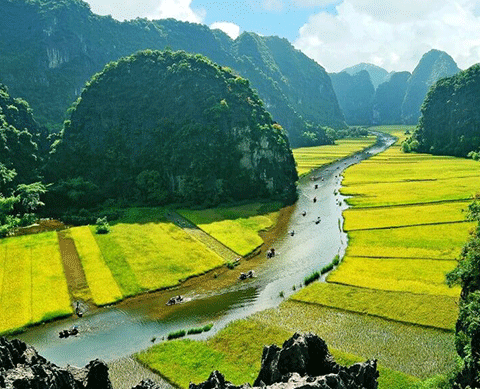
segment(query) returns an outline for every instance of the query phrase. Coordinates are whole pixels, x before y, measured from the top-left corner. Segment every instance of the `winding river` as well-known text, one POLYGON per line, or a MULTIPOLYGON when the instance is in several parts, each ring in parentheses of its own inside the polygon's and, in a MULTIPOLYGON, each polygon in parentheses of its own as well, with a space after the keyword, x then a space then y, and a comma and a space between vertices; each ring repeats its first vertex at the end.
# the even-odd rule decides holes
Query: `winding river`
POLYGON ((298 287, 306 276, 328 264, 337 254, 343 257, 347 244, 347 237, 342 228, 343 222, 342 213, 347 207, 343 198, 338 192, 341 185, 341 173, 346 168, 386 149, 394 142, 394 137, 377 132, 378 142, 368 150, 330 165, 301 178, 298 184, 299 198, 292 211, 286 231, 278 236, 272 245, 277 255, 269 260, 263 258, 255 268, 256 277, 245 281, 239 281, 221 289, 203 290, 197 288, 150 294, 142 297, 134 303, 127 302, 93 311, 80 319, 74 317, 35 327, 16 337, 34 346, 41 355, 61 366, 68 364, 82 366, 92 359, 99 358, 108 362, 127 356, 151 346, 154 337, 159 340, 172 331, 213 323, 212 331, 195 336, 195 340, 209 337, 232 321, 262 310, 276 306, 293 293, 293 286, 298 287), (177 306, 165 307, 166 294, 184 294, 192 300, 177 306), (57 332, 76 324, 81 332, 78 336, 60 340, 57 332), (316 224, 319 216, 322 222, 316 224))

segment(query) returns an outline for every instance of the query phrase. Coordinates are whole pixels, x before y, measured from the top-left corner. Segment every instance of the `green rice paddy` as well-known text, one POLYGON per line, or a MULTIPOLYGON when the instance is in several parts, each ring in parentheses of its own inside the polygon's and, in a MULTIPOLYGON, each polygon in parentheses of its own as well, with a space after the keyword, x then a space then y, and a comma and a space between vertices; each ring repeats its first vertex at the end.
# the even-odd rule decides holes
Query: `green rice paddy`
MULTIPOLYGON (((272 324, 270 320, 266 322, 254 318, 232 322, 208 341, 195 341, 187 339, 164 342, 136 355, 138 360, 155 371, 159 372, 172 383, 182 388, 187 388, 190 382, 198 383, 206 380, 213 370, 219 370, 227 380, 237 385, 248 383, 252 384, 259 372, 262 353, 264 345, 276 344, 280 346, 295 332, 290 329, 286 329, 272 324)), ((418 379, 406 374, 402 373, 380 366, 379 388, 383 389, 398 388, 413 388, 418 379)), ((363 360, 359 357, 335 350, 330 349, 337 362, 345 365, 349 365, 363 360)))

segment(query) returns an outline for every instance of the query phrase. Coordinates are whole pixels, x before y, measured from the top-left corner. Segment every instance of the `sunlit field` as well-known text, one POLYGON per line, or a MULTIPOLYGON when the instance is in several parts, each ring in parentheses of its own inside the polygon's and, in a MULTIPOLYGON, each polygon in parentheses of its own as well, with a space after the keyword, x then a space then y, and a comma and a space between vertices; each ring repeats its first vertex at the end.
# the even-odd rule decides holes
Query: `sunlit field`
POLYGON ((360 313, 365 313, 401 322, 405 322, 451 330, 454 328, 458 315, 457 298, 452 296, 415 294, 409 292, 401 293, 358 287, 328 283, 315 283, 310 287, 304 288, 292 296, 291 300, 332 307, 360 313))
MULTIPOLYGON (((415 226, 386 229, 357 230, 349 232, 349 244, 347 251, 347 256, 382 257, 407 258, 440 259, 455 260, 458 256, 469 235, 469 231, 476 225, 472 222, 466 222, 464 223, 452 223, 421 226, 415 226)), ((408 223, 407 218, 404 222, 408 223)))
POLYGON ((148 223, 140 225, 116 224, 107 235, 96 235, 96 239, 107 263, 121 289, 124 296, 135 294, 144 291, 158 289, 178 284, 181 280, 193 275, 202 273, 223 264, 223 260, 173 224, 168 222, 161 223, 148 223))
MULTIPOLYGON (((171 222, 166 221, 144 222, 141 213, 138 217, 141 223, 118 223, 112 226, 109 234, 99 235, 95 234, 95 238, 105 261, 110 270, 124 297, 134 295, 145 291, 158 289, 176 285, 182 280, 194 275, 200 274, 224 264, 224 260, 171 222)), ((129 221, 133 221, 131 214, 129 221)), ((94 231, 94 227, 90 228, 94 231)))
POLYGON ((115 302, 122 298, 122 293, 119 288, 113 277, 109 267, 107 266, 90 228, 87 226, 70 228, 68 232, 74 240, 78 255, 81 261, 85 275, 94 303, 99 306, 115 302))
POLYGON ((445 282, 445 274, 454 269, 456 265, 456 261, 447 261, 415 259, 408 259, 347 257, 342 261, 342 265, 328 277, 328 281, 368 288, 381 290, 409 292, 420 294, 446 295, 458 298, 460 291, 459 287, 449 288, 445 282))
POLYGON ((57 237, 55 231, 41 234, 2 239, 0 245, 0 333, 8 332, 32 324, 67 315, 73 312, 71 305, 59 249, 57 237))
POLYGON ((278 211, 281 205, 278 203, 254 203, 232 207, 221 207, 203 210, 178 210, 180 214, 238 254, 244 256, 255 250, 259 246, 263 244, 263 240, 259 235, 260 231, 266 230, 274 226, 278 217, 278 211))
POLYGON ((337 140, 335 145, 327 145, 312 147, 297 148, 293 150, 294 159, 295 159, 299 176, 309 173, 310 171, 360 151, 374 144, 377 138, 373 136, 368 136, 368 137, 356 139, 343 139, 337 140))
MULTIPOLYGON (((182 388, 188 388, 189 382, 199 383, 207 379, 213 370, 219 370, 227 380, 237 385, 248 383, 252 384, 259 372, 263 348, 264 345, 276 344, 280 347, 295 331, 283 329, 269 323, 265 323, 252 319, 234 321, 208 341, 196 341, 189 339, 171 341, 162 343, 136 355, 136 358, 154 370, 158 371, 171 382, 182 388)), ((408 375, 387 369, 380 365, 379 389, 411 388, 418 380, 408 375)), ((348 365, 365 360, 359 357, 336 350, 330 349, 337 362, 344 365, 348 365)))
POLYGON ((368 209, 358 208, 351 208, 344 211, 344 216, 345 220, 344 227, 344 231, 360 230, 376 228, 388 228, 409 225, 417 225, 438 223, 465 222, 465 211, 470 203, 470 201, 460 201, 458 202, 452 202, 428 204, 408 206, 374 207, 368 209))

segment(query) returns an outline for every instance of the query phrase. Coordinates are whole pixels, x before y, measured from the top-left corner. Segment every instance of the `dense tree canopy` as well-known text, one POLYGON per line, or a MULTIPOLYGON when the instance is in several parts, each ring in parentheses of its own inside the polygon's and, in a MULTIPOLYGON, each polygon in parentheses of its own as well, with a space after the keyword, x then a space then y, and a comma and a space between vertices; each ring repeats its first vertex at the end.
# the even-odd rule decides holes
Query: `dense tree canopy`
POLYGON ((6 85, 0 84, 0 236, 4 236, 10 230, 18 225, 30 222, 29 214, 37 210, 43 204, 40 200, 40 195, 45 194, 45 186, 39 182, 41 175, 40 171, 43 161, 45 149, 46 137, 45 131, 40 128, 34 120, 28 103, 21 99, 15 99, 10 96, 6 85))
POLYGON ((291 201, 295 196, 296 171, 289 143, 281 126, 275 124, 256 93, 250 88, 248 81, 213 63, 203 56, 169 51, 160 52, 147 50, 109 64, 88 83, 81 96, 72 109, 70 120, 66 121, 62 139, 58 143, 52 171, 57 174, 56 179, 70 180, 79 177, 99 187, 101 198, 120 198, 150 204, 160 204, 173 201, 213 204, 231 199, 237 200, 262 197, 275 198, 291 201))

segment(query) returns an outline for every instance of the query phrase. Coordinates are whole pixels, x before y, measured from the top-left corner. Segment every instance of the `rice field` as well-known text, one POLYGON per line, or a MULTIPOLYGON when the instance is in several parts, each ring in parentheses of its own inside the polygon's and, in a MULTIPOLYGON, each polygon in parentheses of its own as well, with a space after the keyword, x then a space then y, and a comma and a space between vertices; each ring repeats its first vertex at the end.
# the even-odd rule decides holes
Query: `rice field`
POLYGON ((12 238, 7 238, 0 240, 0 334, 20 329, 26 326, 59 317, 71 314, 73 311, 64 274, 56 233, 51 232, 35 235, 31 235, 12 238))
MULTIPOLYGON (((163 219, 163 221, 135 223, 126 223, 120 222, 112 226, 110 233, 102 235, 95 234, 95 239, 105 262, 109 268, 124 298, 147 291, 164 288, 176 285, 182 280, 192 276, 200 274, 224 264, 224 260, 215 253, 172 223, 163 219)), ((95 227, 90 226, 92 233, 95 227)), ((160 209, 155 211, 163 213, 160 209)))
POLYGON ((465 212, 468 208, 470 201, 459 201, 457 202, 452 202, 416 205, 408 206, 374 207, 366 209, 358 208, 350 208, 344 211, 343 215, 345 219, 344 229, 346 231, 374 229, 399 227, 407 225, 419 225, 445 223, 460 222, 465 222, 465 212))
POLYGON ((93 235, 91 229, 87 226, 70 228, 68 232, 70 236, 75 242, 76 247, 94 303, 98 306, 109 304, 120 300, 123 296, 109 268, 106 263, 93 235))
POLYGON ((384 290, 370 288, 350 286, 354 284, 344 285, 329 283, 315 283, 311 287, 302 289, 291 298, 292 301, 301 302, 331 307, 362 314, 366 313, 391 320, 450 330, 454 328, 458 313, 457 296, 415 294, 408 292, 395 292, 384 290))
POLYGON ((451 332, 402 323, 373 316, 317 305, 288 300, 277 308, 265 310, 252 315, 250 319, 269 325, 273 325, 292 332, 313 332, 325 340, 331 350, 337 350, 358 356, 363 359, 376 358, 381 366, 412 376, 423 379, 439 374, 448 374, 455 365, 456 353, 454 343, 454 334, 451 332))
MULTIPOLYGON (((466 241, 470 231, 476 224, 472 222, 466 222, 462 223, 450 223, 420 226, 416 225, 398 228, 390 228, 349 231, 349 245, 347 249, 347 256, 364 257, 410 258, 427 259, 454 260, 457 258, 463 245, 466 241)), ((355 217, 361 217, 358 213, 355 217)), ((408 219, 404 221, 408 224, 408 219)))
POLYGON ((321 167, 360 151, 372 145, 376 142, 376 136, 367 136, 367 137, 355 139, 342 139, 335 141, 335 145, 327 145, 312 147, 307 147, 294 149, 293 152, 294 158, 296 162, 297 170, 299 176, 307 174, 314 169, 321 167))
POLYGON ((457 259, 475 223, 466 222, 464 212, 474 194, 480 191, 480 170, 477 162, 463 159, 422 154, 405 154, 400 150, 401 141, 406 137, 402 130, 392 126, 388 131, 399 138, 397 143, 386 151, 346 170, 344 174, 342 194, 352 196, 347 201, 352 207, 344 212, 344 227, 348 233, 349 243, 345 256, 340 265, 327 278, 327 284, 314 284, 295 294, 292 298, 299 301, 425 326, 453 331, 457 315, 456 302, 460 293, 460 287, 449 288, 445 282, 445 275, 456 267, 457 259))
POLYGON ((244 256, 250 253, 263 244, 263 239, 259 236, 259 232, 266 230, 274 226, 278 218, 278 211, 281 207, 280 203, 254 203, 232 207, 220 207, 203 210, 177 210, 180 214, 195 224, 204 231, 240 255, 244 256))
MULTIPOLYGON (((190 382, 198 383, 207 379, 213 370, 219 370, 227 380, 237 385, 248 383, 252 384, 259 372, 263 348, 264 345, 276 344, 280 346, 295 332, 274 325, 270 322, 264 322, 253 319, 234 321, 208 341, 196 341, 189 339, 178 340, 159 344, 135 356, 139 361, 155 371, 159 372, 171 382, 181 388, 187 388, 190 382)), ((379 366, 380 373, 379 388, 383 389, 406 388, 413 387, 418 380, 414 377, 379 366)), ((346 365, 350 365, 365 359, 336 350, 330 349, 337 362, 346 365)))

